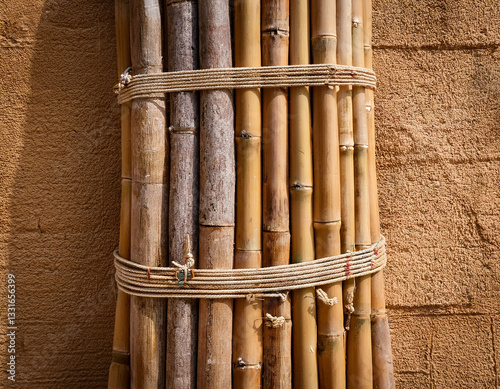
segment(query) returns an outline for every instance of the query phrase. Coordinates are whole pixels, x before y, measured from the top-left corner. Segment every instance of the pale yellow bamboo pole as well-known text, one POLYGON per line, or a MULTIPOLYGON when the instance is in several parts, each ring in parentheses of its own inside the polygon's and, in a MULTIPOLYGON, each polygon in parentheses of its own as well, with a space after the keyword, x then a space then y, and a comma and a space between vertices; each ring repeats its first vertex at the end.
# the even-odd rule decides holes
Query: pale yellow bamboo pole
MULTIPOLYGON (((372 389, 372 383, 371 324, 370 320, 371 308, 371 276, 357 277, 354 299, 354 311, 352 315, 350 330, 347 339, 347 387, 353 389, 372 389)), ((352 91, 353 114, 354 152, 355 209, 355 232, 356 250, 367 249, 371 245, 370 227, 369 190, 367 157, 368 151, 368 137, 365 92, 364 87, 353 86, 352 91)), ((363 6, 362 0, 352 0, 352 24, 353 66, 364 67, 363 6)))
MULTIPOLYGON (((169 127, 170 139, 170 185, 169 208, 169 258, 171 267, 174 260, 183 264, 185 260, 184 249, 185 236, 189 237, 196 268, 198 264, 198 219, 199 197, 199 94, 195 92, 182 92, 170 94, 170 123, 169 127)), ((172 299, 168 301, 167 323, 166 388, 179 389, 196 389, 197 354, 198 304, 197 299, 172 299)), ((165 8, 166 20, 165 37, 168 49, 168 71, 194 70, 198 68, 198 39, 197 2, 188 0, 167 0, 165 8)))
MULTIPOLYGON (((234 117, 233 95, 232 90, 207 90, 200 93, 200 206, 199 219, 200 229, 199 268, 232 268, 234 264, 235 182, 234 117)), ((197 389, 229 389, 231 385, 232 360, 231 356, 232 342, 233 301, 229 299, 202 299, 199 303, 199 315, 197 389)), ((229 0, 203 0, 198 3, 199 23, 200 69, 232 67, 230 4, 229 0)))
MULTIPOLYGON (((168 241, 167 237, 168 221, 168 142, 166 134, 165 98, 145 98, 132 101, 131 116, 132 183, 131 228, 131 260, 147 266, 166 266, 168 241)), ((166 300, 131 296, 130 313, 131 385, 133 389, 165 388, 165 360, 166 300)), ((135 75, 161 72, 163 68, 162 59, 162 27, 161 6, 159 0, 130 0, 131 49, 132 69, 135 75)))
MULTIPOLYGON (((262 266, 262 215, 261 142, 261 93, 259 89, 236 90, 236 131, 235 135, 237 152, 236 189, 236 211, 235 268, 257 268, 262 266)), ((261 385, 263 351, 262 334, 262 300, 247 301, 243 299, 235 299, 234 304, 233 343, 233 389, 260 389, 261 385)), ((235 1, 234 22, 235 66, 247 66, 256 67, 261 66, 260 23, 260 0, 235 1)))
MULTIPOLYGON (((280 88, 264 88, 263 95, 263 266, 271 266, 288 264, 290 260, 289 208, 288 189, 288 148, 287 91, 280 88)), ((291 341, 291 300, 288 295, 284 300, 279 298, 265 299, 263 306, 264 316, 284 317, 286 323, 274 328, 269 321, 265 322, 263 334, 264 349, 263 388, 292 388, 291 341)), ((262 0, 262 62, 264 66, 277 65, 288 65, 289 21, 289 0, 262 0)))
MULTIPOLYGON (((395 388, 392 357, 391 343, 388 320, 385 305, 385 294, 384 275, 383 270, 372 275, 371 282, 371 293, 372 349, 373 383, 374 389, 391 389, 395 388)), ((368 156, 370 204, 370 222, 371 244, 380 241, 380 226, 376 170, 375 147, 376 140, 375 131, 374 100, 374 90, 367 88, 365 92, 367 109, 368 141, 368 156)), ((372 36, 372 0, 364 0, 364 54, 365 67, 373 69, 372 36)))
MULTIPOLYGON (((109 371, 108 384, 108 389, 124 389, 130 387, 130 296, 119 289, 117 295, 114 332, 112 360, 109 371)), ((131 181, 130 119, 131 103, 127 102, 121 106, 121 136, 122 158, 121 205, 119 247, 119 255, 130 260, 130 229, 131 181)), ((115 16, 117 51, 117 65, 119 78, 131 64, 130 47, 129 0, 115 0, 115 16)))
MULTIPOLYGON (((291 259, 292 263, 304 262, 314 260, 314 236, 312 210, 313 190, 312 144, 311 137, 310 91, 308 87, 290 88, 290 173, 291 259)), ((293 292, 292 309, 293 367, 294 365, 293 386, 299 388, 318 388, 317 343, 317 335, 315 289, 311 287, 293 292)), ((290 0, 290 65, 310 64, 310 46, 309 31, 310 25, 308 0, 290 0)))
MULTIPOLYGON (((352 113, 352 92, 350 87, 346 86, 340 86, 337 96, 339 127, 340 167, 341 195, 341 249, 343 253, 355 250, 354 183, 354 172, 353 151, 354 147, 352 113)), ((339 64, 346 65, 352 65, 352 46, 351 23, 352 12, 351 5, 351 0, 337 0, 336 6, 337 34, 337 59, 339 64)), ((349 329, 351 315, 353 308, 353 304, 355 279, 349 279, 343 282, 343 300, 346 316, 346 329, 349 329)))
MULTIPOLYGON (((339 138, 337 115, 337 98, 336 89, 325 87, 314 87, 313 128, 314 160, 314 221, 316 257, 319 258, 341 254, 340 228, 341 224, 341 202, 340 183, 339 138)), ((319 384, 321 388, 345 388, 345 362, 342 282, 319 287, 330 299, 336 298, 337 302, 331 306, 324 301, 317 300, 319 384)), ((311 4, 312 50, 314 63, 336 63, 337 38, 336 33, 336 0, 312 0, 311 4)))

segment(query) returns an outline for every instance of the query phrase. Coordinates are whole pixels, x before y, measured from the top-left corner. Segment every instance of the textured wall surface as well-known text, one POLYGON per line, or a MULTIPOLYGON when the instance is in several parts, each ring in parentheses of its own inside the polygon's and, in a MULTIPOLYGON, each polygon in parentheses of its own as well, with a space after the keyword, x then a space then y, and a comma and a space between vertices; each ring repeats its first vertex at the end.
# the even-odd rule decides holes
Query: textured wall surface
MULTIPOLYGON (((500 9, 496 0, 468 1, 440 1, 374 0, 374 57, 380 84, 376 94, 377 146, 382 229, 388 240, 390 261, 386 272, 387 291, 397 383, 400 388, 499 388, 500 370, 500 170, 500 9)), ((70 387, 85 388, 105 387, 110 360, 115 300, 111 254, 118 241, 120 153, 119 134, 119 111, 111 90, 116 78, 113 4, 109 1, 91 0, 36 0, 29 2, 3 0, 0 9, 0 344, 0 388, 6 383, 5 366, 7 360, 6 313, 7 273, 16 275, 16 386, 26 388, 70 387)))

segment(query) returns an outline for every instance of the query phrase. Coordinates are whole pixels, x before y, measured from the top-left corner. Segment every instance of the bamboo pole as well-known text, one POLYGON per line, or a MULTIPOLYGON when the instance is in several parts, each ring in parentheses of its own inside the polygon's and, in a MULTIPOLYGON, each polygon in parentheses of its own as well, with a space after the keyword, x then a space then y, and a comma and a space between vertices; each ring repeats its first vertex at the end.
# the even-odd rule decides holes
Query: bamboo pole
MULTIPOLYGON (((339 138, 337 115, 337 100, 336 89, 325 87, 314 87, 313 130, 314 158, 314 222, 316 254, 317 258, 341 254, 340 228, 341 224, 341 202, 340 183, 339 138)), ((345 388, 345 363, 342 282, 320 287, 331 298, 337 297, 337 303, 331 306, 319 301, 317 309, 318 321, 318 350, 319 382, 321 388, 345 388)), ((336 2, 331 0, 313 0, 311 4, 312 50, 314 63, 336 63, 337 38, 336 33, 336 2)))
MULTIPOLYGON (((164 98, 137 99, 132 102, 131 115, 132 183, 131 228, 131 260, 147 266, 165 266, 167 262, 167 241, 168 155, 164 98)), ((165 334, 166 300, 146 298, 132 296, 130 310, 131 388, 165 388, 165 334)), ((160 4, 158 0, 130 0, 131 53, 133 73, 137 75, 162 71, 162 37, 160 4)))
MULTIPOLYGON (((371 315, 373 383, 374 389, 395 388, 392 359, 391 342, 387 314, 385 308, 385 290, 383 269, 371 276, 371 315)), ((375 155, 375 134, 374 93, 373 89, 366 89, 365 93, 366 97, 368 134, 368 163, 370 206, 370 222, 371 244, 380 241, 380 228, 375 155)), ((373 68, 372 51, 372 0, 364 0, 364 67, 373 68)))
MULTIPOLYGON (((262 239, 261 140, 261 93, 259 89, 236 90, 236 132, 235 136, 237 151, 236 196, 235 268, 257 268, 262 266, 262 239)), ((261 385, 263 349, 262 336, 262 304, 260 300, 248 301, 244 299, 235 299, 234 304, 233 345, 233 388, 260 389, 261 385)), ((235 2, 234 23, 235 66, 261 66, 260 26, 260 0, 248 0, 235 2)))
MULTIPOLYGON (((109 371, 108 384, 108 389, 124 389, 130 387, 130 296, 118 289, 116 308, 112 360, 109 371)), ((130 116, 131 103, 127 102, 121 106, 122 177, 121 186, 121 203, 119 249, 119 255, 130 260, 130 227, 131 183, 130 116)), ((118 78, 122 75, 131 64, 130 47, 129 0, 115 0, 115 14, 117 49, 117 62, 118 78)))
MULTIPOLYGON (((200 130, 200 210, 199 214, 200 236, 199 268, 233 268, 235 181, 234 135, 234 112, 232 90, 215 90, 200 92, 201 123, 200 130)), ((210 300, 204 299, 199 302, 198 361, 197 388, 231 388, 231 365, 233 301, 229 299, 210 300)), ((205 0, 199 2, 199 28, 200 68, 224 68, 232 66, 230 15, 229 0, 205 0)))
MULTIPOLYGON (((291 245, 291 262, 296 263, 314 260, 313 199, 313 178, 310 101, 310 92, 309 87, 290 88, 290 151, 291 245)), ((294 368, 293 381, 294 387, 301 388, 318 388, 317 341, 316 307, 315 300, 315 287, 293 291, 292 306, 292 314, 293 364, 294 368)), ((290 0, 290 65, 310 64, 309 20, 309 0, 290 0)))
MULTIPOLYGON (((171 93, 170 100, 170 185, 169 208, 169 261, 185 262, 184 247, 185 235, 189 236, 196 267, 198 256, 198 218, 199 196, 199 96, 196 92, 171 93)), ((196 356, 198 321, 198 301, 194 299, 172 299, 168 302, 167 325, 166 388, 185 389, 196 389, 196 356)), ((198 68, 198 38, 197 3, 193 1, 166 0, 166 7, 168 58, 168 71, 194 70, 198 68)))
MULTIPOLYGON (((263 92, 263 266, 288 265, 290 258, 289 210, 288 197, 288 166, 287 95, 286 90, 279 88, 265 88, 263 92)), ((291 388, 292 383, 291 358, 291 298, 287 296, 282 299, 278 298, 264 299, 263 312, 265 316, 283 317, 286 321, 282 326, 274 327, 266 320, 263 333, 264 351, 263 388, 291 388)), ((264 0, 262 4, 262 62, 264 66, 277 65, 288 65, 289 21, 289 0, 264 0)))
MULTIPOLYGON (((354 298, 354 311, 352 315, 351 327, 347 340, 347 380, 348 388, 372 389, 372 375, 371 330, 370 316, 371 312, 371 276, 362 276, 356 279, 356 286, 354 298)), ((371 245, 368 170, 367 158, 368 150, 368 136, 365 91, 364 87, 352 86, 354 148, 355 213, 355 232, 356 250, 367 249, 371 245)), ((362 0, 352 0, 352 22, 353 66, 364 67, 363 6, 362 0)))

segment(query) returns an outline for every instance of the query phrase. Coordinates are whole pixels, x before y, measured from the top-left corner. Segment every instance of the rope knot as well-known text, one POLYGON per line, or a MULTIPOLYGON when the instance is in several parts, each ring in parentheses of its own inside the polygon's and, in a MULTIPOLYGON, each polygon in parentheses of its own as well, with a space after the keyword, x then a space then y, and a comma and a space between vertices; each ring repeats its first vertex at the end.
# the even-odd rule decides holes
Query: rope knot
POLYGON ((178 285, 185 285, 189 279, 194 279, 194 271, 190 268, 194 266, 194 257, 191 251, 189 235, 186 233, 184 243, 184 254, 185 264, 183 265, 175 261, 172 261, 172 264, 179 269, 176 273, 176 277, 178 280, 178 285))
POLYGON ((266 316, 266 325, 271 328, 277 328, 282 327, 285 323, 286 320, 285 319, 283 316, 279 316, 279 317, 271 315, 272 314, 267 313, 266 316))
POLYGON ((122 89, 132 80, 132 76, 131 75, 132 67, 128 67, 125 71, 125 72, 121 74, 120 78, 120 82, 114 87, 115 94, 119 94, 122 89))
POLYGON ((320 288, 317 288, 316 291, 317 296, 319 300, 323 302, 325 304, 331 307, 333 306, 338 302, 338 298, 336 297, 329 298, 326 292, 320 288))

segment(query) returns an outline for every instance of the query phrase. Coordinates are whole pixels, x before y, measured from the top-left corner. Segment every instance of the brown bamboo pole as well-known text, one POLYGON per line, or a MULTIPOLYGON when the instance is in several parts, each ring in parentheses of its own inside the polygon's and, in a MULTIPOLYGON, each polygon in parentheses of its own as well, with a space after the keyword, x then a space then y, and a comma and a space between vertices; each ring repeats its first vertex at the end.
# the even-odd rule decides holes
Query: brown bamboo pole
MULTIPOLYGON (((195 92, 182 92, 170 94, 170 185, 169 208, 169 260, 181 263, 185 262, 184 249, 185 235, 189 236, 196 267, 198 256, 198 224, 199 188, 199 94, 195 92)), ((179 389, 196 389, 196 356, 198 321, 198 301, 194 299, 172 299, 168 302, 167 325, 166 388, 179 389)), ((198 68, 198 40, 197 1, 188 1, 166 0, 166 37, 168 49, 168 71, 194 70, 198 68)))
MULTIPOLYGON (((351 327, 347 340, 347 380, 348 388, 372 389, 372 375, 371 330, 370 316, 371 312, 371 276, 362 276, 356 279, 356 286, 354 298, 354 310, 351 321, 351 327)), ((368 151, 368 136, 365 92, 364 87, 352 86, 353 117, 355 202, 355 233, 356 249, 361 250, 369 247, 371 243, 370 228, 369 190, 367 157, 368 151)), ((363 7, 363 0, 352 0, 352 22, 353 66, 364 67, 363 7)))
MULTIPOLYGON (((313 130, 314 158, 314 221, 316 254, 317 258, 341 254, 340 228, 341 224, 341 200, 340 183, 339 138, 337 115, 337 98, 336 89, 325 87, 314 87, 313 130)), ((319 382, 321 388, 345 388, 345 363, 342 282, 320 287, 331 298, 337 298, 337 303, 331 306, 319 301, 317 306, 318 326, 318 350, 319 382)), ((336 4, 334 0, 312 0, 311 4, 312 50, 314 63, 336 63, 337 38, 336 33, 336 4)))
MULTIPOLYGON (((130 387, 130 296, 118 289, 116 306, 112 360, 109 371, 108 384, 108 389, 122 389, 130 387)), ((131 196, 131 155, 130 144, 130 116, 131 102, 121 105, 122 178, 121 185, 121 202, 119 248, 119 255, 130 260, 130 218, 131 196)), ((115 16, 117 51, 117 69, 119 78, 131 64, 130 47, 129 0, 115 0, 115 16)))
MULTIPOLYGON (((199 268, 233 268, 235 181, 234 118, 233 95, 231 90, 215 90, 200 92, 201 123, 200 130, 200 210, 199 214, 200 236, 199 268)), ((201 389, 206 388, 231 388, 231 364, 233 303, 232 299, 209 300, 204 298, 199 304, 198 361, 197 387, 201 389)), ((199 23, 200 68, 226 68, 232 66, 230 15, 229 0, 205 0, 198 3, 199 23)))
MULTIPOLYGON (((310 91, 308 87, 290 88, 290 154, 291 260, 294 263, 310 261, 314 260, 313 197, 313 178, 310 99, 310 91)), ((317 341, 316 307, 315 300, 315 287, 293 291, 292 308, 293 367, 294 365, 293 383, 294 387, 309 388, 318 388, 317 341)), ((310 24, 309 13, 309 0, 290 0, 290 65, 310 64, 310 42, 309 35, 310 24)))
MULTIPOLYGON (((131 260, 147 266, 167 266, 167 254, 168 158, 168 145, 166 133, 165 98, 145 98, 132 101, 131 116, 132 184, 131 229, 131 260)), ((165 335, 166 301, 161 299, 144 298, 132 296, 130 312, 131 388, 165 388, 165 335)), ((131 52, 133 74, 144 74, 162 71, 162 21, 159 0, 130 0, 131 52)))
MULTIPOLYGON (((261 123, 261 93, 259 89, 236 90, 236 131, 235 136, 237 151, 236 196, 235 268, 257 268, 262 266, 262 227, 261 138, 262 134, 261 123)), ((260 389, 261 385, 263 349, 262 336, 262 304, 260 300, 248 301, 244 299, 235 299, 234 304, 233 343, 233 388, 260 389)), ((234 23, 235 66, 261 66, 260 22, 260 0, 248 0, 235 2, 234 23)))
MULTIPOLYGON (((271 266, 288 264, 290 260, 289 208, 288 189, 288 150, 287 91, 281 88, 265 88, 263 92, 263 266, 271 266)), ((282 326, 274 327, 266 320, 263 333, 264 351, 263 388, 291 388, 292 382, 291 359, 291 298, 287 296, 282 299, 278 298, 266 299, 263 305, 264 316, 284 317, 285 322, 282 326)), ((264 66, 277 65, 288 65, 289 25, 289 0, 263 0, 262 5, 262 62, 264 66)))
MULTIPOLYGON (((395 388, 393 369, 391 343, 388 320, 385 305, 385 288, 383 270, 372 275, 371 282, 371 315, 373 382, 374 389, 395 388)), ((374 91, 367 88, 365 92, 367 108, 368 142, 368 163, 370 206, 370 222, 371 244, 380 241, 380 228, 376 170, 375 147, 376 138, 375 134, 374 91)), ((373 69, 372 34, 372 0, 364 0, 364 55, 365 67, 373 69)))

